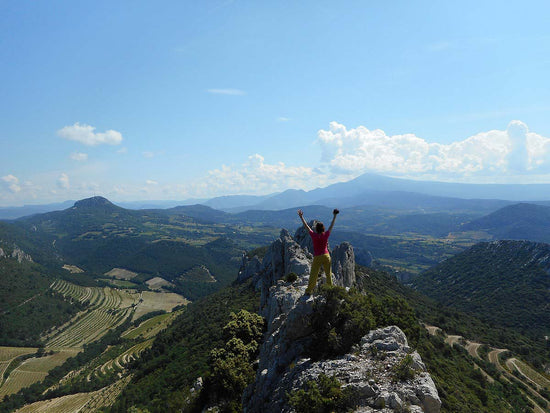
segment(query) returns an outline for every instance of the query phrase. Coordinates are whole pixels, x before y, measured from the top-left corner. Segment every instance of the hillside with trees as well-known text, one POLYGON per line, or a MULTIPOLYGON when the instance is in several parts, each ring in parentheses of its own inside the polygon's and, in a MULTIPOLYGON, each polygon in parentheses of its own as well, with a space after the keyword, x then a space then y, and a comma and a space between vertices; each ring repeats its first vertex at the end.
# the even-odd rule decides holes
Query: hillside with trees
POLYGON ((472 314, 494 326, 506 326, 541 341, 549 335, 550 317, 549 305, 550 301, 550 245, 523 241, 497 241, 489 243, 480 243, 430 269, 412 281, 412 287, 443 304, 472 314))

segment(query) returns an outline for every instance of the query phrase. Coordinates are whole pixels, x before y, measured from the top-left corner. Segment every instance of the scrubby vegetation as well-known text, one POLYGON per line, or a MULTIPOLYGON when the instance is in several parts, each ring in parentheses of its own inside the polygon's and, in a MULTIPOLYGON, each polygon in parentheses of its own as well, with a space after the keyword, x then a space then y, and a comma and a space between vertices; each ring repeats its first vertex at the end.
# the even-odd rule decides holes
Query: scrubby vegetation
POLYGON ((254 380, 255 374, 252 363, 257 356, 265 325, 264 319, 257 314, 242 310, 237 313, 230 313, 230 320, 223 329, 224 345, 211 351, 209 362, 209 370, 206 374, 206 381, 199 397, 195 402, 192 409, 199 409, 214 403, 224 411, 232 412, 241 411, 241 396, 246 386, 254 380))
POLYGON ((41 344, 40 333, 56 325, 62 324, 84 308, 84 304, 71 302, 49 288, 53 280, 45 268, 38 264, 24 261, 19 263, 16 259, 0 259, 0 345, 9 346, 37 346, 41 344))
POLYGON ((151 413, 164 412, 168 409, 179 410, 188 404, 189 390, 199 376, 205 377, 211 367, 211 350, 223 348, 227 341, 224 337, 224 328, 231 320, 231 313, 237 313, 243 309, 253 314, 258 308, 259 297, 249 285, 231 286, 189 305, 177 319, 163 332, 158 335, 152 347, 143 353, 138 363, 130 366, 130 370, 135 376, 119 398, 117 402, 109 411, 114 412, 125 412, 133 406, 140 409, 148 409, 151 413))
POLYGON ((325 299, 315 306, 311 321, 314 331, 313 345, 308 349, 308 355, 315 359, 323 359, 347 353, 354 344, 358 344, 361 338, 370 330, 382 326, 397 325, 405 331, 407 335, 418 336, 418 330, 410 328, 417 324, 412 308, 402 299, 388 296, 376 297, 373 293, 361 294, 358 290, 352 289, 348 292, 343 288, 324 285, 320 291, 325 299))
POLYGON ((295 409, 297 413, 314 413, 337 412, 348 412, 354 405, 353 401, 354 397, 353 391, 349 388, 342 389, 341 384, 336 377, 329 377, 324 374, 320 374, 316 380, 308 381, 303 388, 292 392, 288 395, 289 404, 295 409))
MULTIPOLYGON (((413 285, 421 291, 445 306, 469 313, 486 322, 493 331, 501 330, 495 340, 490 341, 495 345, 500 343, 524 356, 530 355, 531 362, 540 368, 545 358, 538 358, 535 353, 540 352, 541 356, 550 356, 544 336, 549 334, 550 316, 546 306, 550 301, 550 278, 535 258, 550 254, 550 247, 545 244, 538 244, 521 241, 501 241, 497 243, 482 243, 442 263, 415 279, 413 285), (522 335, 524 339, 510 339, 511 334, 506 332, 506 328, 522 335)), ((444 310, 440 317, 442 322, 449 322, 452 313, 444 310)), ((469 328, 463 319, 454 320, 457 329, 469 328)), ((467 337, 472 337, 467 334, 461 334, 467 337)))

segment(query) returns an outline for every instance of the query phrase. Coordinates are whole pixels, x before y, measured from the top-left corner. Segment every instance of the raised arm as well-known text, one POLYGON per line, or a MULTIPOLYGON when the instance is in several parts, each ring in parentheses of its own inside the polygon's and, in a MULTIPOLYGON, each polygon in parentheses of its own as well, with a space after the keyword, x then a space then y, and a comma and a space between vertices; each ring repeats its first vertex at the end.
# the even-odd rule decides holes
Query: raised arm
POLYGON ((330 232, 332 232, 333 227, 335 223, 336 217, 339 212, 339 210, 338 209, 334 209, 333 212, 333 218, 328 230, 330 232))
POLYGON ((305 220, 303 216, 303 212, 300 208, 298 211, 298 214, 305 228, 310 232, 312 232, 312 230, 309 226, 305 220))

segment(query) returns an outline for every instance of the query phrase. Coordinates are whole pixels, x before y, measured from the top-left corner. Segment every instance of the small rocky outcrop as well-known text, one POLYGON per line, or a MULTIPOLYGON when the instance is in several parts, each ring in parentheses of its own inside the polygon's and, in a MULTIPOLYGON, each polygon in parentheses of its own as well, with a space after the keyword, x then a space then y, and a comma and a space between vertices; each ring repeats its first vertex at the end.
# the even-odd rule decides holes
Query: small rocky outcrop
POLYGON ((9 249, 7 250, 8 252, 4 251, 1 247, 0 250, 0 258, 8 258, 8 257, 16 259, 20 263, 24 262, 22 261, 27 261, 32 262, 33 260, 30 254, 27 254, 16 245, 14 243, 11 253, 9 253, 9 249))
MULTIPOLYGON (((364 337, 353 353, 329 360, 313 361, 304 355, 307 348, 312 345, 313 332, 310 320, 315 303, 321 303, 324 298, 316 295, 305 297, 312 257, 308 244, 309 234, 300 228, 293 239, 287 230, 282 230, 279 238, 272 243, 263 259, 243 257, 243 263, 239 275, 242 280, 252 278, 253 283, 261 292, 261 314, 266 318, 267 326, 266 338, 260 349, 256 379, 243 394, 243 407, 246 412, 293 412, 292 406, 288 405, 288 394, 303 387, 308 381, 317 379, 321 374, 337 377, 343 388, 350 387, 353 391, 358 412, 381 412, 404 411, 438 413, 441 405, 435 386, 418 353, 409 348, 406 336, 398 327, 392 326, 372 331, 364 337), (395 381, 392 371, 407 355, 412 359, 412 367, 417 374, 407 382, 395 381), (384 352, 384 358, 377 356, 380 352, 384 352), (288 277, 293 272, 297 277, 288 277)), ((333 268, 335 283, 343 287, 352 287, 355 283, 354 257, 353 248, 349 243, 343 243, 332 251, 333 268)))
POLYGON ((32 262, 33 260, 31 256, 23 251, 19 247, 14 245, 14 247, 11 256, 12 258, 16 258, 19 263, 23 263, 21 262, 26 261, 32 262))

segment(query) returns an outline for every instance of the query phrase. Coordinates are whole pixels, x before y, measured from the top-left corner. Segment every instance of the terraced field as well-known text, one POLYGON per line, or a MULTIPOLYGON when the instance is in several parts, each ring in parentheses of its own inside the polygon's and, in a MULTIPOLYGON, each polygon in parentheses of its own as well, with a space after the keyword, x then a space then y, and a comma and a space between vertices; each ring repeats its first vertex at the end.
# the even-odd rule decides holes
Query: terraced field
POLYGON ((12 362, 18 357, 23 355, 36 353, 37 348, 27 347, 0 347, 0 387, 4 381, 4 374, 11 362, 12 362))
POLYGON ((97 391, 88 393, 79 393, 34 403, 26 406, 16 411, 18 413, 75 413, 73 412, 88 413, 94 412, 103 407, 110 406, 130 380, 132 376, 127 376, 111 385, 97 391))
POLYGON ((139 338, 148 339, 157 335, 160 331, 168 326, 172 321, 176 317, 181 314, 181 310, 170 313, 163 314, 144 321, 139 326, 130 329, 126 331, 121 336, 128 339, 134 339, 139 338))
POLYGON ((51 355, 40 357, 39 358, 33 357, 24 361, 12 371, 0 388, 0 400, 6 395, 16 393, 21 389, 45 378, 49 370, 64 363, 70 357, 75 355, 80 351, 77 349, 65 349, 51 355))
MULTIPOLYGON (((176 306, 187 302, 183 297, 172 293, 138 292, 134 290, 123 290, 107 287, 83 287, 58 279, 50 288, 73 301, 87 304, 87 308, 68 322, 44 334, 45 352, 55 351, 53 354, 38 358, 34 357, 27 359, 15 368, 8 366, 19 356, 36 353, 37 348, 0 347, 0 398, 17 392, 21 389, 44 379, 49 371, 80 351, 85 344, 98 340, 110 330, 120 325, 130 318, 136 318, 149 312, 160 310, 170 311, 176 306), (1 381, 8 368, 13 369, 5 381, 1 381)), ((151 346, 155 335, 170 323, 177 314, 167 313, 148 320, 126 333, 126 340, 142 340, 136 343, 127 342, 109 356, 103 356, 102 361, 97 361, 67 375, 62 381, 91 379, 95 376, 111 380, 117 377, 127 378, 126 365, 140 355, 142 351, 151 346)), ((117 386, 112 385, 93 393, 80 393, 26 407, 20 411, 50 411, 54 412, 94 411, 116 396, 127 382, 119 380, 117 386)))
POLYGON ((89 381, 95 376, 100 377, 109 375, 115 372, 120 372, 124 371, 126 365, 137 358, 147 348, 151 347, 154 339, 149 339, 135 345, 128 349, 115 358, 111 359, 88 374, 87 379, 89 381))

